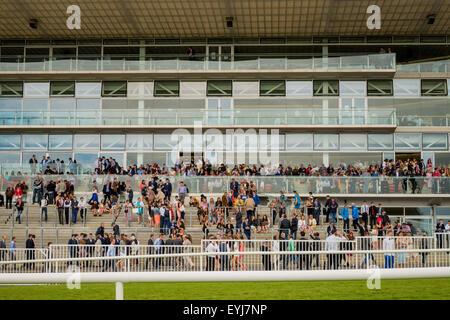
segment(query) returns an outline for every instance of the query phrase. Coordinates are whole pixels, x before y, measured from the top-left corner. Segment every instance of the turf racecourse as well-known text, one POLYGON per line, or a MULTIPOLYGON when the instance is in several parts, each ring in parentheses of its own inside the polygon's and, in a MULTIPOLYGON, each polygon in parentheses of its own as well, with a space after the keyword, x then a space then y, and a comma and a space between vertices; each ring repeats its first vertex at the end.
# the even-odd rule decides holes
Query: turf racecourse
MULTIPOLYGON (((124 283, 124 299, 129 300, 253 300, 303 300, 310 299, 343 300, 367 299, 374 300, 382 299, 421 300, 433 299, 450 300, 450 278, 435 278, 431 279, 381 280, 381 289, 369 290, 366 285, 366 281, 338 281, 290 282, 223 282, 179 283, 124 283)), ((0 286, 0 300, 82 300, 115 299, 115 284, 92 284, 82 284, 80 290, 74 289, 70 290, 64 285, 0 286)))

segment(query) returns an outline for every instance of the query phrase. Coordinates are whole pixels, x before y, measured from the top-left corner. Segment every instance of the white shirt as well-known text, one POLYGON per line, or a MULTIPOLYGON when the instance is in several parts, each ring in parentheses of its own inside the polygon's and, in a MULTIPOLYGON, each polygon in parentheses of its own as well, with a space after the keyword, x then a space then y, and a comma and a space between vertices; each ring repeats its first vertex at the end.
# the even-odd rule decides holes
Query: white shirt
POLYGON ((449 232, 450 234, 450 226, 448 223, 445 227, 446 232, 449 232))
MULTIPOLYGON (((393 237, 385 237, 383 241, 383 250, 394 250, 395 248, 395 242, 393 237)), ((393 255, 393 253, 385 253, 385 255, 393 255)))
POLYGON ((206 249, 207 252, 212 253, 218 252, 218 246, 212 242, 210 242, 206 249))
POLYGON ((326 238, 325 249, 327 251, 339 251, 339 243, 344 240, 344 239, 333 234, 326 238))
POLYGON ((79 203, 79 207, 82 209, 86 209, 87 205, 86 200, 82 199, 84 200, 80 200, 79 203))
POLYGON ((366 203, 366 205, 362 205, 361 208, 361 214, 366 213, 368 214, 369 212, 369 207, 366 203))
POLYGON ((304 228, 306 228, 306 221, 304 220, 300 220, 302 219, 298 220, 298 229, 300 230, 304 228))
POLYGON ((47 205, 47 200, 44 198, 42 198, 41 201, 41 207, 46 207, 47 205))

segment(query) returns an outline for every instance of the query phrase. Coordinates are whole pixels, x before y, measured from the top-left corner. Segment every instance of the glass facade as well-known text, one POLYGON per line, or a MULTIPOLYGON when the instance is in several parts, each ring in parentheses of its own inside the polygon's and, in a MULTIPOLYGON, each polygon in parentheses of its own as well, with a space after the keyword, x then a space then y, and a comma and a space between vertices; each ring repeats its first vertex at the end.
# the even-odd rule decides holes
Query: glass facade
MULTIPOLYGON (((205 142, 209 150, 202 155, 214 162, 229 151, 236 159, 237 153, 231 148, 266 149, 278 145, 281 163, 334 163, 358 161, 364 165, 406 153, 422 154, 433 159, 438 166, 449 162, 450 105, 448 60, 425 60, 431 58, 448 56, 447 44, 429 46, 435 39, 417 36, 417 43, 413 45, 407 38, 397 37, 344 37, 296 39, 200 39, 192 43, 183 39, 111 40, 74 40, 70 42, 48 42, 38 44, 28 41, 12 46, 10 42, 0 42, 0 76, 2 71, 24 71, 26 80, 10 79, 0 81, 0 163, 26 163, 33 154, 63 159, 73 158, 91 168, 98 156, 112 156, 122 164, 171 163, 181 149, 194 146, 188 139, 176 140, 170 133, 177 128, 192 131, 195 124, 201 123, 207 129, 217 129, 223 134, 228 129, 278 129, 280 134, 277 145, 270 140, 238 141, 231 142, 229 148, 218 143, 221 137, 209 132, 205 142), (109 78, 101 74, 82 80, 71 80, 66 76, 27 78, 26 71, 78 71, 127 71, 120 77, 109 78), (180 74, 134 79, 135 71, 152 71, 180 70, 180 74), (394 54, 378 55, 378 43, 387 39, 394 54), (190 45, 196 52, 194 59, 184 56, 190 45), (340 43, 358 43, 357 49, 340 43), (184 76, 184 72, 195 71, 195 76, 184 76), (418 63, 411 62, 410 50, 418 63)), ((252 162, 246 150, 245 159, 252 162)))

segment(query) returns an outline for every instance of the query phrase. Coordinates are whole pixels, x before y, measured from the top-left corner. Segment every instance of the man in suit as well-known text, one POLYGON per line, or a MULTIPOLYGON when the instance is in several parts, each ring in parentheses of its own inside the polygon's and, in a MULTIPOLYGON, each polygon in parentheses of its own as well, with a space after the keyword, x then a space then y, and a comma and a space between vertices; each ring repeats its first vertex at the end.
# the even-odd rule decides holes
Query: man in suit
POLYGON ((368 233, 368 229, 367 225, 365 221, 362 221, 360 225, 359 224, 359 229, 360 235, 361 237, 365 236, 366 233, 368 233))
MULTIPOLYGON (((2 239, 0 241, 0 261, 4 261, 5 260, 6 252, 6 247, 7 249, 6 243, 6 239, 7 239, 5 235, 3 235, 2 239)), ((3 264, 2 267, 3 269, 3 264)))
POLYGON ((364 221, 366 226, 368 225, 369 207, 367 204, 367 201, 363 201, 363 203, 361 207, 361 220, 363 223, 364 221))
POLYGON ((237 198, 239 190, 239 184, 233 177, 231 184, 230 182, 230 186, 231 194, 232 192, 234 198, 237 198))
POLYGON ((370 228, 373 229, 373 226, 376 225, 376 219, 378 211, 377 210, 376 205, 375 207, 374 202, 371 202, 371 206, 369 208, 369 214, 370 224, 370 228))
MULTIPOLYGON (((90 233, 88 238, 86 239, 87 249, 87 256, 89 257, 93 257, 94 255, 94 251, 95 247, 94 247, 96 240, 93 235, 94 234, 90 233)), ((88 266, 92 266, 93 262, 94 261, 89 261, 88 264, 88 266)))
POLYGON ((171 184, 169 179, 167 177, 166 180, 163 186, 163 190, 162 190, 165 195, 167 200, 170 201, 172 190, 172 184, 171 184))
POLYGON ((435 233, 436 231, 437 244, 437 246, 440 250, 443 246, 443 234, 445 231, 445 225, 442 219, 439 219, 441 220, 437 223, 435 233))
MULTIPOLYGON (((309 240, 306 238, 305 233, 306 232, 302 231, 300 233, 300 238, 298 242, 296 244, 296 250, 304 252, 305 251, 310 251, 311 248, 309 240)), ((302 270, 304 269, 308 270, 310 269, 311 261, 311 255, 306 254, 302 254, 298 256, 297 257, 297 261, 299 269, 302 270)))
MULTIPOLYGON (((148 246, 147 254, 151 255, 154 254, 155 251, 154 244, 155 243, 154 236, 155 235, 151 234, 147 244, 148 246)), ((145 268, 148 270, 150 262, 150 261, 152 262, 152 266, 155 267, 155 259, 153 258, 147 258, 146 261, 145 268)))
POLYGON ((333 222, 330 222, 329 226, 327 228, 327 232, 328 236, 331 235, 333 230, 336 230, 336 228, 333 222))
POLYGON ((326 199, 324 210, 324 213, 326 217, 326 223, 330 222, 329 221, 330 208, 331 200, 329 194, 328 196, 327 194, 326 199))
MULTIPOLYGON (((34 251, 35 245, 33 237, 33 235, 29 233, 28 238, 26 241, 26 259, 29 260, 33 260, 34 258, 34 251)), ((34 267, 34 263, 27 263, 26 265, 26 269, 29 269, 34 267)))
POLYGON ((102 192, 103 192, 104 196, 105 203, 108 201, 106 200, 110 200, 111 192, 111 182, 109 181, 105 184, 104 184, 102 192))
POLYGON ((338 205, 337 201, 333 198, 332 197, 330 204, 330 210, 331 218, 331 222, 335 223, 337 222, 336 217, 337 215, 338 205))

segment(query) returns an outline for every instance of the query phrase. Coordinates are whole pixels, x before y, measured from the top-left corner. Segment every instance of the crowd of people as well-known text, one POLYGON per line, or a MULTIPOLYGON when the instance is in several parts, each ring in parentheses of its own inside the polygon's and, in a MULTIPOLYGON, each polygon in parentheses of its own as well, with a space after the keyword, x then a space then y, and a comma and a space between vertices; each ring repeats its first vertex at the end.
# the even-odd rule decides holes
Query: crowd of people
MULTIPOLYGON (((173 166, 159 165, 157 163, 136 165, 125 167, 121 166, 117 160, 112 157, 98 157, 94 165, 93 174, 105 174, 126 175, 130 176, 139 175, 197 176, 367 176, 428 177, 450 177, 450 169, 446 166, 433 166, 432 160, 414 159, 399 160, 386 159, 380 163, 371 163, 358 160, 348 164, 342 163, 335 167, 331 163, 327 166, 323 164, 291 164, 275 166, 254 165, 242 164, 230 166, 224 164, 213 165, 207 160, 185 161, 177 160, 173 166)), ((34 155, 30 160, 30 164, 34 164, 34 170, 41 169, 31 174, 60 174, 65 173, 64 168, 71 173, 75 172, 77 164, 76 160, 69 159, 67 166, 59 159, 54 160, 44 156, 39 165, 34 155)))

